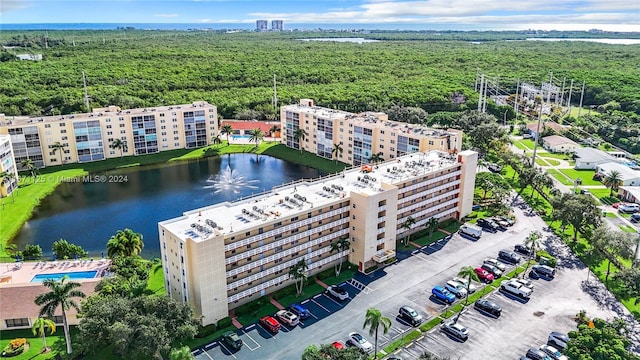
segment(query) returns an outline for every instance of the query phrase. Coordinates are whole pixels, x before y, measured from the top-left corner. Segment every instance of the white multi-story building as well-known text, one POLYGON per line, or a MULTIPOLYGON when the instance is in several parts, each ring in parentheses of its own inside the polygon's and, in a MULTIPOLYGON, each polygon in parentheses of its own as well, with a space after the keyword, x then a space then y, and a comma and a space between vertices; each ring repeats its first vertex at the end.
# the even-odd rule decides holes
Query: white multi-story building
POLYGON ((289 269, 302 260, 307 264, 309 276, 328 269, 343 257, 363 271, 374 264, 382 263, 395 256, 396 239, 422 228, 432 218, 442 221, 451 218, 460 219, 471 212, 478 153, 465 151, 454 154, 437 150, 403 155, 378 165, 352 169, 339 174, 310 181, 302 181, 275 189, 267 193, 233 202, 225 202, 187 212, 182 216, 159 223, 159 239, 167 292, 174 299, 190 304, 203 325, 215 323, 228 315, 231 309, 290 284, 289 269), (331 245, 342 238, 350 240, 350 248, 339 253, 331 251, 331 245), (416 221, 409 231, 402 226, 409 217, 416 221))
POLYGON ((11 143, 11 137, 7 135, 0 135, 0 173, 7 174, 13 174, 13 176, 6 177, 0 184, 0 196, 3 197, 9 196, 18 186, 19 179, 18 178, 17 167, 11 143))

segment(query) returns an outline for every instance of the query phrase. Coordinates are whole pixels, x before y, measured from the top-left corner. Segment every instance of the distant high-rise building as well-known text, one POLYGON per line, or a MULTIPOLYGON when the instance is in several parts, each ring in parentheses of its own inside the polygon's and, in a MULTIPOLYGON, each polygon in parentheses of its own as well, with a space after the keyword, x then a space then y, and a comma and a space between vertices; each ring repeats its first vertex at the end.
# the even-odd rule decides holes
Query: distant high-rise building
POLYGON ((257 20, 256 23, 256 30, 259 31, 268 31, 268 20, 257 20))
POLYGON ((271 25, 271 30, 274 31, 283 31, 283 20, 272 20, 271 25))

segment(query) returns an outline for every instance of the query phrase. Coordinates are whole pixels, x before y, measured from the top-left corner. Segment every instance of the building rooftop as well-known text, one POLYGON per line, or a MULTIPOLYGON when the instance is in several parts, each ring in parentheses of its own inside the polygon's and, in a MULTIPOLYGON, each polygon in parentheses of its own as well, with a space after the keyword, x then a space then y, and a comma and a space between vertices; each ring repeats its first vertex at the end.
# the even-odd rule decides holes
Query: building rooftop
MULTIPOLYGON (((65 273, 92 271, 97 271, 99 275, 110 266, 110 260, 104 259, 96 260, 68 260, 58 261, 24 262, 6 263, 0 264, 0 288, 7 286, 25 284, 31 283, 31 280, 37 275, 65 273)), ((75 282, 82 279, 74 279, 75 282)), ((89 280, 99 280, 99 278, 89 280)))
POLYGON ((639 199, 640 199, 640 186, 620 186, 619 189, 623 190, 631 194, 634 198, 639 199))
POLYGON ((66 120, 81 120, 79 119, 91 120, 105 115, 112 114, 115 116, 123 114, 132 115, 146 115, 152 113, 170 111, 176 109, 203 108, 212 106, 214 106, 203 101, 200 101, 187 104, 143 108, 122 110, 120 107, 115 106, 111 106, 104 108, 94 108, 91 113, 84 113, 64 115, 33 117, 27 117, 23 116, 19 117, 11 117, 5 116, 4 119, 0 118, 0 125, 6 126, 9 125, 27 125, 42 122, 58 122, 66 120))
POLYGON ((600 169, 602 174, 608 174, 612 171, 618 171, 620 175, 621 181, 626 181, 632 179, 636 179, 640 178, 640 172, 632 169, 622 164, 615 162, 609 162, 598 165, 598 169, 600 169))
POLYGON ((556 135, 553 135, 545 137, 542 139, 550 146, 555 146, 565 144, 569 144, 578 146, 580 144, 578 144, 572 140, 562 136, 556 135))
POLYGON ((312 180, 303 180, 276 188, 266 193, 232 202, 225 202, 187 212, 181 217, 160 222, 163 226, 183 240, 190 238, 195 241, 203 241, 215 234, 228 234, 250 228, 261 224, 290 216, 333 203, 338 203, 343 199, 349 197, 351 192, 366 195, 383 191, 383 184, 397 184, 421 175, 454 166, 457 162, 456 156, 437 151, 431 151, 426 153, 414 153, 377 165, 367 165, 342 172, 343 173, 312 180), (372 170, 368 174, 362 170, 372 170))
POLYGON ((586 162, 591 163, 602 161, 608 161, 615 162, 616 160, 614 157, 600 150, 592 148, 580 148, 575 150, 575 154, 582 162, 586 162))

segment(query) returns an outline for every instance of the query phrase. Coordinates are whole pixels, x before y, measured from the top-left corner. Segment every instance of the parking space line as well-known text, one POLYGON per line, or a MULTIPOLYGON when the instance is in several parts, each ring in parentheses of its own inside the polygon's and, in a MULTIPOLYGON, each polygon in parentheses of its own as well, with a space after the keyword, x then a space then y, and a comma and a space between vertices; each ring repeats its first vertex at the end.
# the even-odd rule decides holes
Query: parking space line
POLYGON ((217 343, 218 342, 213 342, 211 343, 210 343, 204 346, 204 349, 205 351, 210 349, 214 347, 217 343))
POLYGON ((205 351, 203 351, 203 355, 204 353, 209 359, 214 360, 212 356, 211 356, 205 351))
POLYGON ((299 304, 304 304, 310 301, 308 300, 310 299, 307 299, 303 301, 299 304))
POLYGON ((234 359, 237 359, 237 357, 225 346, 224 345, 221 341, 220 344, 220 346, 226 350, 234 359))
MULTIPOLYGON (((458 351, 454 351, 456 350, 450 347, 450 346, 439 340, 434 337, 434 336, 430 334, 429 339, 433 340, 433 341, 442 346, 453 352, 457 352, 458 351)), ((445 334, 445 335, 447 338, 449 337, 445 334)))
POLYGON ((329 313, 331 313, 331 311, 326 308, 322 305, 317 302, 318 301, 312 300, 311 300, 312 302, 320 307, 329 313))
POLYGON ((256 344, 256 347, 254 348, 250 347, 247 343, 247 346, 246 346, 250 351, 254 351, 261 347, 262 346, 245 331, 243 329, 243 333, 256 344))
MULTIPOLYGON (((342 305, 336 301, 331 298, 332 297, 326 296, 325 297, 336 304, 340 307, 342 307, 342 305)), ((329 312, 331 311, 326 310, 329 312)))
POLYGON ((426 262, 432 262, 432 260, 430 260, 423 255, 421 254, 424 254, 420 251, 419 253, 413 256, 414 257, 426 262))

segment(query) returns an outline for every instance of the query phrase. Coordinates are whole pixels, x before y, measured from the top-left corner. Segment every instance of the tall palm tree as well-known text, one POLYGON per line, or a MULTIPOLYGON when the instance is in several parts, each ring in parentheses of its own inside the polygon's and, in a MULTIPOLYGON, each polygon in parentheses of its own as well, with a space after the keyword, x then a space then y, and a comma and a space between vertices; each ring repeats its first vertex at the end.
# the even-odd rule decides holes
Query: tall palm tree
POLYGON ((612 170, 607 174, 605 176, 602 181, 602 182, 606 187, 610 188, 610 196, 613 196, 613 193, 618 191, 620 186, 623 185, 623 181, 620 172, 616 170, 612 170))
MULTIPOLYGON (((402 223, 401 227, 407 231, 411 229, 415 223, 416 221, 413 217, 409 216, 408 216, 404 222, 402 223)), ((406 234, 408 235, 404 238, 404 245, 407 246, 410 240, 410 234, 406 234)))
POLYGON ((274 137, 274 134, 281 130, 280 129, 277 125, 273 125, 269 130, 269 133, 270 137, 274 137))
POLYGON ((41 316, 45 315, 52 319, 57 308, 60 307, 62 311, 63 329, 64 327, 67 354, 72 354, 72 348, 69 330, 69 326, 66 313, 69 309, 74 308, 79 312, 79 306, 72 298, 78 297, 83 298, 86 296, 83 292, 77 289, 81 284, 77 282, 65 282, 69 277, 65 275, 60 281, 49 279, 43 281, 43 285, 51 290, 50 292, 38 294, 35 299, 35 304, 42 307, 39 314, 41 316))
POLYGON ((127 142, 117 138, 112 142, 111 147, 114 149, 118 149, 120 152, 120 156, 122 159, 123 153, 123 152, 127 152, 128 150, 127 142))
MULTIPOLYGON (((332 243, 331 246, 331 252, 334 252, 341 253, 344 251, 349 249, 351 245, 350 241, 345 237, 343 237, 338 240, 332 243)), ((339 262, 336 266, 335 268, 336 278, 340 274, 343 261, 343 256, 339 256, 339 262)))
POLYGON ((117 231, 107 242, 107 252, 109 257, 112 258, 118 256, 126 257, 139 254, 142 250, 144 246, 142 234, 134 232, 133 230, 126 228, 127 229, 117 231))
POLYGON ((365 320, 363 325, 363 329, 369 328, 369 335, 374 337, 374 359, 377 359, 378 331, 381 324, 383 328, 383 334, 387 334, 391 326, 391 319, 383 316, 380 310, 373 308, 369 308, 366 313, 365 320))
POLYGON ((34 163, 33 160, 27 158, 21 161, 21 165, 22 169, 29 172, 31 176, 35 179, 35 177, 37 172, 37 168, 34 163))
POLYGON ((339 143, 333 144, 332 155, 335 156, 336 163, 337 165, 338 157, 342 155, 343 151, 343 149, 339 143))
POLYGON ((434 231, 438 228, 439 222, 435 217, 431 217, 425 224, 425 226, 428 230, 429 232, 429 236, 432 236, 434 231))
POLYGON ((373 153, 369 159, 369 160, 371 163, 376 164, 385 160, 384 159, 382 156, 384 154, 381 152, 374 154, 373 153))
POLYGON ((527 261, 527 265, 524 272, 521 274, 524 276, 528 269, 539 247, 539 243, 542 235, 539 231, 535 230, 530 232, 530 233, 527 237, 523 242, 524 246, 530 249, 530 253, 529 258, 527 261))
POLYGON ((295 140, 295 141, 299 143, 301 154, 303 150, 303 148, 302 144, 300 144, 300 142, 305 140, 305 139, 308 134, 304 129, 300 128, 296 130, 295 131, 293 136, 295 140))
POLYGON ((307 272, 308 267, 307 263, 304 258, 298 261, 295 265, 291 266, 289 272, 289 276, 294 278, 296 286, 297 295, 301 295, 303 290, 304 282, 307 278, 307 272))
POLYGON ((227 139, 227 144, 229 144, 229 136, 233 133, 233 129, 231 125, 230 124, 226 124, 222 126, 220 130, 220 134, 225 135, 226 135, 227 139))
POLYGON ((221 144, 222 140, 221 140, 219 135, 217 134, 212 137, 211 141, 214 145, 218 145, 221 144))
POLYGON ((250 136, 249 141, 251 142, 255 142, 255 147, 257 147, 260 141, 264 139, 264 135, 260 129, 259 128, 255 128, 255 129, 250 130, 249 134, 250 136))
POLYGON ((33 322, 32 328, 32 332, 34 336, 42 336, 43 342, 43 347, 41 352, 45 352, 47 348, 46 337, 46 330, 49 330, 50 335, 55 334, 56 327, 55 322, 47 318, 39 317, 33 322))
POLYGON ((60 163, 62 166, 63 162, 63 158, 64 148, 67 146, 58 142, 56 142, 52 145, 51 146, 52 151, 55 155, 56 152, 60 151, 60 163))
MULTIPOLYGON (((466 288, 467 292, 462 311, 468 304, 469 296, 470 292, 470 288, 472 281, 480 281, 472 266, 465 266, 460 269, 457 275, 459 277, 467 280, 467 286, 466 288)), ((456 316, 455 323, 458 319, 458 316, 456 316)))

